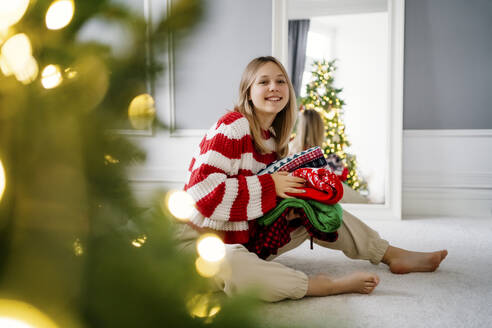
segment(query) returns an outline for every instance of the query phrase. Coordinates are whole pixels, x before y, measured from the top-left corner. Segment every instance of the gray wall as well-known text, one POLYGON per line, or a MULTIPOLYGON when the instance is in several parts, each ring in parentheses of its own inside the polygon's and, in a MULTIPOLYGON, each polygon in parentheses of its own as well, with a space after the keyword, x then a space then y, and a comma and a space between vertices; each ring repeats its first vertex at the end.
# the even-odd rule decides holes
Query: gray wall
POLYGON ((207 13, 197 30, 182 45, 175 55, 175 102, 176 124, 178 129, 207 129, 222 115, 228 110, 233 109, 237 99, 240 78, 243 71, 248 62, 255 57, 263 55, 270 55, 272 47, 272 1, 260 0, 204 0, 207 13))
POLYGON ((405 0, 405 45, 404 110, 404 129, 492 129, 492 0, 405 0))

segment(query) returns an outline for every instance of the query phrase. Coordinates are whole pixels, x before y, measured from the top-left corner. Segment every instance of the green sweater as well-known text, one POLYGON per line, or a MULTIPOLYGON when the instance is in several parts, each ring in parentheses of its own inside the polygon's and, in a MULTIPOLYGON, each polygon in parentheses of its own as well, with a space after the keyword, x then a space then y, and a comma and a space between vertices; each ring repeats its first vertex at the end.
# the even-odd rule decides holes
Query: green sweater
POLYGON ((274 209, 258 219, 259 225, 267 226, 271 224, 283 213, 286 208, 300 208, 304 210, 310 222, 316 229, 322 232, 328 233, 336 231, 340 226, 342 222, 342 216, 343 210, 339 204, 330 205, 311 200, 307 200, 295 198, 288 198, 282 200, 274 209))

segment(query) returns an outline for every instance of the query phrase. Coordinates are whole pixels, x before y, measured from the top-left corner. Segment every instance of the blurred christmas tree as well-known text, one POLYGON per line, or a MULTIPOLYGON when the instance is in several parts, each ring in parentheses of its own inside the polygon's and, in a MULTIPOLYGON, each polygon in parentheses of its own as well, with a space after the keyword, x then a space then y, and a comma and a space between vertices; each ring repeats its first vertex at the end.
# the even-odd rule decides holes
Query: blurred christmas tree
MULTIPOLYGON (((0 250, 0 326, 22 327, 154 327, 164 324, 171 327, 229 326, 244 327, 256 326, 248 315, 243 299, 221 300, 209 293, 208 284, 195 270, 195 256, 178 254, 173 246, 171 220, 163 194, 157 195, 154 208, 139 209, 124 173, 128 165, 144 158, 144 153, 124 136, 110 131, 120 127, 124 116, 135 128, 160 127, 153 120, 155 111, 146 84, 163 68, 146 49, 149 43, 154 51, 164 50, 171 32, 182 37, 200 17, 203 8, 198 0, 175 0, 169 14, 150 26, 147 20, 122 4, 103 0, 10 0, 0 2, 0 250), (127 32, 119 41, 126 43, 120 49, 82 37, 90 24, 98 26, 117 26, 127 32)), ((201 276, 213 275, 213 269, 201 268, 201 276)))
POLYGON ((336 154, 341 158, 348 169, 348 173, 346 183, 353 189, 363 193, 367 193, 367 184, 358 172, 356 156, 346 152, 346 148, 351 145, 345 133, 345 126, 343 120, 343 112, 342 108, 345 102, 339 98, 339 93, 343 90, 340 88, 335 88, 333 85, 334 78, 333 73, 336 69, 335 64, 335 60, 331 61, 322 60, 313 62, 312 78, 311 82, 306 85, 306 96, 301 98, 301 104, 308 109, 313 109, 319 112, 323 118, 325 126, 325 141, 323 145, 325 155, 336 154))

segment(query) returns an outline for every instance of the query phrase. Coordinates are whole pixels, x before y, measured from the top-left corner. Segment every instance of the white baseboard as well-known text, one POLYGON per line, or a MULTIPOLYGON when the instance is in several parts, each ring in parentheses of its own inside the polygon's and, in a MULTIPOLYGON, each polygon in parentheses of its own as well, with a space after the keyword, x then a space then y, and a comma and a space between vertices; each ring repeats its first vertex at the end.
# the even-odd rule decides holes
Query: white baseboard
POLYGON ((492 149, 492 130, 405 130, 403 142, 403 200, 402 209, 404 217, 417 216, 450 216, 473 217, 492 217, 492 153, 488 150, 492 149))

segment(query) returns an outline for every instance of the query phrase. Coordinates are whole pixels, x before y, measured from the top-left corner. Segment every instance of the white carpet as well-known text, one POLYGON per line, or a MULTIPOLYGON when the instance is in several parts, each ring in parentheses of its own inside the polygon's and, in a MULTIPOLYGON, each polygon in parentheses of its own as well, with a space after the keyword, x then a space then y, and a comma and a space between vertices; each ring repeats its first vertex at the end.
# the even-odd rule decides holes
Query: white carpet
POLYGON ((440 327, 492 327, 492 218, 477 219, 457 218, 427 218, 423 219, 409 219, 397 222, 389 221, 370 221, 366 223, 375 229, 394 246, 420 251, 440 250, 446 247, 450 253, 435 273, 414 273, 403 275, 392 274, 384 263, 376 266, 364 261, 356 261, 346 258, 343 253, 315 246, 311 251, 307 242, 296 249, 279 257, 276 261, 310 274, 324 272, 335 277, 356 271, 370 271, 379 275, 381 282, 371 295, 350 294, 282 302, 262 305, 261 317, 265 327, 280 323, 286 326, 309 327, 440 327))

